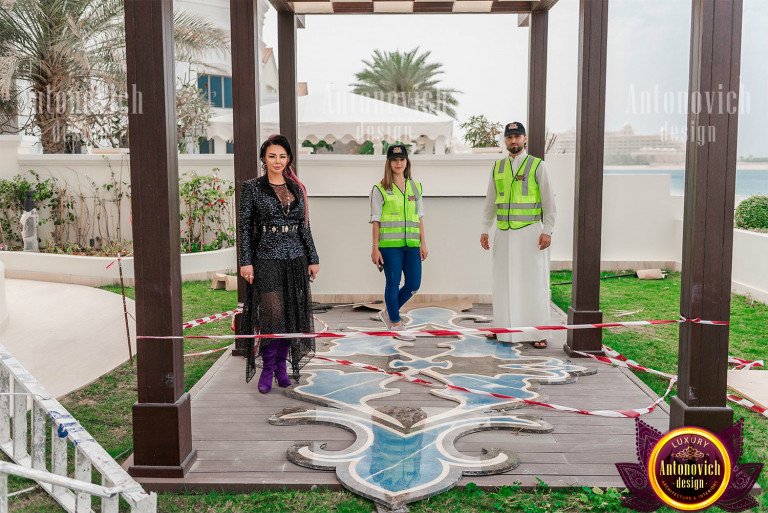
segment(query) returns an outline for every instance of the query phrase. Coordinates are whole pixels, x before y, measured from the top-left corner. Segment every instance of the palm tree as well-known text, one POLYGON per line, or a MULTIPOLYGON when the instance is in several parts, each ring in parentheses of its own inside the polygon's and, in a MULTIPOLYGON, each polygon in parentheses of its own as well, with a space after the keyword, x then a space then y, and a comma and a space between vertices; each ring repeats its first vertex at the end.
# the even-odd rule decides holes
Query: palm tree
MULTIPOLYGON (((44 153, 63 153, 65 146, 65 135, 85 103, 89 102, 95 90, 108 91, 116 98, 124 97, 126 87, 124 15, 123 0, 17 0, 13 2, 2 0, 0 4, 0 61, 5 72, 0 77, 0 98, 5 97, 19 84, 23 84, 31 91, 34 109, 33 122, 39 131, 44 153)), ((174 21, 174 36, 177 58, 191 61, 207 50, 225 51, 228 41, 226 32, 200 17, 177 12, 174 21)), ((120 102, 108 101, 106 107, 121 109, 120 102)))
POLYGON ((441 63, 427 62, 431 52, 427 51, 420 54, 418 47, 408 52, 402 53, 398 51, 386 52, 375 50, 371 61, 363 60, 364 69, 355 75, 357 82, 352 85, 354 93, 382 100, 429 113, 444 112, 453 118, 457 117, 454 108, 458 103, 454 95, 461 92, 454 89, 439 87, 440 80, 436 77, 444 73, 441 63))

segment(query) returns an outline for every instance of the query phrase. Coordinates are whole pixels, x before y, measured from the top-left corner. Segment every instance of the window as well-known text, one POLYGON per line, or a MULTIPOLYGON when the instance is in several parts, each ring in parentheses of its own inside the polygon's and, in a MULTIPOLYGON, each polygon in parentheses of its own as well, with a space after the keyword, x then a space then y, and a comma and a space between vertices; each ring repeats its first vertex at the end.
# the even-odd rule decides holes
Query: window
POLYGON ((225 108, 233 108, 232 91, 232 77, 213 75, 198 75, 198 87, 204 94, 210 103, 212 107, 225 108))
POLYGON ((223 103, 225 108, 233 108, 232 87, 232 77, 223 77, 224 93, 223 103))
POLYGON ((207 140, 201 137, 199 140, 199 154, 211 154, 215 153, 215 143, 214 139, 209 139, 207 140))

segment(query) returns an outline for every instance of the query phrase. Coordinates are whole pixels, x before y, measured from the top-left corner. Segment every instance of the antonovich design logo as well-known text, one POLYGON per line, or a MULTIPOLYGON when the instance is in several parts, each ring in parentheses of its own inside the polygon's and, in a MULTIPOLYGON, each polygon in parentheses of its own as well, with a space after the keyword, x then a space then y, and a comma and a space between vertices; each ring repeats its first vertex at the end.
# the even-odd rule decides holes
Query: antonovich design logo
POLYGON ((652 512, 665 504, 682 511, 698 511, 716 505, 728 512, 742 511, 758 506, 757 502, 749 494, 762 468, 760 463, 739 463, 742 455, 742 437, 743 421, 738 422, 718 435, 697 427, 683 427, 664 434, 637 419, 636 423, 638 463, 617 463, 618 471, 631 493, 623 502, 626 507, 643 512, 652 512))

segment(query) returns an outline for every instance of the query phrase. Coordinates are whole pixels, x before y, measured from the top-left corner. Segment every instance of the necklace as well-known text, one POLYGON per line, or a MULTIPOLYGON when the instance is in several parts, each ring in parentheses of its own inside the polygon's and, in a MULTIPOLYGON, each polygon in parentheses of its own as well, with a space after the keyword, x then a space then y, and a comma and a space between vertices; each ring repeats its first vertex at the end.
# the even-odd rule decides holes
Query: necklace
POLYGON ((291 193, 283 188, 287 189, 287 185, 285 182, 281 184, 274 184, 270 182, 277 197, 278 203, 284 215, 288 215, 291 210, 291 202, 283 203, 284 198, 286 200, 291 197, 288 195, 291 193), (280 188, 281 193, 278 193, 278 188, 280 188))

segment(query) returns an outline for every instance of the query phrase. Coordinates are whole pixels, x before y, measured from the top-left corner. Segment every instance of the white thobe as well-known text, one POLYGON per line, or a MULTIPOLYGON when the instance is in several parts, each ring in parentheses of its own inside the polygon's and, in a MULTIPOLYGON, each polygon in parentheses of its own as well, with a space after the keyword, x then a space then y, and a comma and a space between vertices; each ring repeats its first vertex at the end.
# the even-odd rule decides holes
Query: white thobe
MULTIPOLYGON (((555 224, 556 209, 554 196, 549 182, 545 163, 542 161, 536 171, 535 176, 540 189, 543 217, 542 221, 520 229, 499 230, 496 226, 496 188, 491 169, 482 221, 482 233, 490 233, 489 229, 493 228, 494 237, 491 243, 493 254, 493 314, 495 327, 513 327, 550 324, 550 294, 549 249, 539 250, 538 243, 540 233, 551 235, 555 224)), ((547 339, 546 332, 499 335, 497 339, 508 342, 518 342, 547 339)), ((519 168, 528 153, 524 151, 512 160, 513 173, 519 168)))

